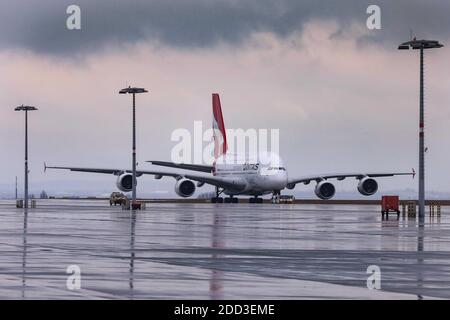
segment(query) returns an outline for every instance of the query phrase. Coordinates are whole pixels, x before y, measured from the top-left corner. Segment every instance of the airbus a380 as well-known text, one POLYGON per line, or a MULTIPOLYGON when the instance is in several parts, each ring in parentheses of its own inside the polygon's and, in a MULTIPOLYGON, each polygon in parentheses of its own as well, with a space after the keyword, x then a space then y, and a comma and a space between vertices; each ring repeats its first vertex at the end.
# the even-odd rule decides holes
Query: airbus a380
MULTIPOLYGON (((378 184, 375 178, 402 175, 415 175, 414 171, 406 173, 402 172, 396 173, 367 173, 363 172, 357 173, 312 175, 301 177, 289 177, 287 170, 279 156, 274 153, 264 152, 255 156, 230 154, 228 150, 227 139, 219 95, 214 93, 212 97, 213 115, 214 151, 215 160, 213 165, 181 164, 162 161, 147 161, 154 165, 182 169, 193 173, 181 173, 157 171, 137 171, 137 177, 144 175, 152 175, 157 179, 167 176, 176 178, 175 191, 180 197, 189 197, 193 195, 197 187, 202 187, 205 183, 216 187, 216 196, 211 199, 212 202, 238 203, 237 195, 250 196, 249 202, 253 203, 262 202, 260 196, 272 193, 276 197, 284 188, 293 189, 299 183, 307 185, 312 181, 317 182, 314 191, 317 197, 324 200, 331 199, 335 194, 336 189, 333 183, 328 180, 335 179, 340 181, 350 177, 359 180, 357 189, 362 195, 369 196, 375 194, 378 189, 378 184), (229 195, 225 199, 219 196, 222 194, 229 195)), ((117 176, 117 188, 124 192, 130 192, 132 188, 132 171, 120 169, 89 168, 45 166, 45 169, 64 169, 81 172, 112 174, 117 176)))

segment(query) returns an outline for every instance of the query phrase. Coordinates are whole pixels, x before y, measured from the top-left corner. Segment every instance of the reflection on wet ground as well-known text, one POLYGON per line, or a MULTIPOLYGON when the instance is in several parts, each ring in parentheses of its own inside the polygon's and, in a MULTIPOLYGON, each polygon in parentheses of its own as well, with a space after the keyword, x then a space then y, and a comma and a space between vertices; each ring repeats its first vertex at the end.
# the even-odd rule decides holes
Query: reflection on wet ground
POLYGON ((443 210, 442 217, 426 218, 425 225, 420 228, 414 219, 392 217, 382 222, 378 206, 231 204, 149 204, 146 211, 133 214, 97 201, 53 201, 38 202, 38 209, 31 210, 26 214, 7 201, 0 202, 0 299, 245 299, 294 299, 305 298, 420 299, 430 297, 450 298, 450 212, 443 210), (70 290, 65 286, 69 275, 65 271, 72 264, 81 268, 81 290, 70 290), (367 290, 367 268, 372 265, 379 266, 381 271, 381 290, 367 290))

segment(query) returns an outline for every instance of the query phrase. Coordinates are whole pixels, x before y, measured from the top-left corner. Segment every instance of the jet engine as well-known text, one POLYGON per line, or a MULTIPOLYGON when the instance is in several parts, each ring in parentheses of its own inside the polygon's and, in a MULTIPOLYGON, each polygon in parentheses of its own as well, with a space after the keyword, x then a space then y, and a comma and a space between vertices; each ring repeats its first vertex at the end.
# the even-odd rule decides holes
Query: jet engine
POLYGON ((316 196, 323 200, 328 200, 332 198, 335 194, 335 188, 333 184, 329 182, 325 181, 322 181, 318 183, 315 188, 315 192, 316 196))
POLYGON ((372 195, 376 193, 378 189, 378 183, 373 179, 368 177, 364 177, 366 178, 361 179, 357 187, 357 190, 363 195, 368 196, 372 195))
POLYGON ((127 173, 119 176, 117 180, 116 185, 119 190, 123 192, 128 192, 132 191, 132 181, 133 177, 132 174, 127 173))
POLYGON ((196 189, 196 187, 193 181, 186 179, 182 179, 178 180, 175 186, 175 192, 180 196, 185 198, 189 197, 193 195, 196 189))

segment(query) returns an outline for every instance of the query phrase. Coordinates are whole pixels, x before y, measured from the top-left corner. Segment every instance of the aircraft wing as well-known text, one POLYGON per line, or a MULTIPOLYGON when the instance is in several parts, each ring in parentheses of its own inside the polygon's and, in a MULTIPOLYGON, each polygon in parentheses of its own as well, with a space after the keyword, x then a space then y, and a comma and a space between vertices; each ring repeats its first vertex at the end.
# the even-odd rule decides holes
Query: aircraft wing
MULTIPOLYGON (((153 175, 156 177, 160 178, 164 176, 168 176, 178 179, 184 178, 195 181, 212 185, 217 187, 229 189, 236 191, 241 191, 246 187, 246 183, 240 179, 230 178, 225 178, 210 176, 198 175, 184 174, 172 172, 137 170, 136 173, 138 177, 145 175, 153 175)), ((78 172, 95 173, 119 175, 126 173, 132 173, 131 170, 116 169, 94 168, 71 167, 53 166, 48 166, 44 163, 44 170, 50 169, 67 170, 78 172)))
POLYGON ((357 179, 361 179, 365 177, 377 178, 378 177, 386 177, 406 175, 410 175, 414 177, 415 172, 413 168, 412 172, 404 173, 406 172, 390 173, 359 173, 337 174, 331 174, 317 175, 307 176, 296 178, 290 178, 288 181, 287 187, 291 189, 295 187, 296 184, 301 183, 306 185, 313 181, 319 182, 323 180, 336 179, 340 181, 346 178, 353 177, 357 179))
POLYGON ((174 168, 181 169, 196 171, 208 173, 212 172, 213 168, 214 167, 205 165, 185 164, 179 164, 171 162, 159 161, 146 161, 154 165, 161 166, 170 167, 174 168))
MULTIPOLYGON (((44 172, 48 169, 53 169, 68 170, 76 172, 97 173, 119 175, 126 173, 132 173, 132 170, 116 169, 94 168, 70 167, 52 166, 48 166, 44 163, 44 172)), ((137 170, 135 174, 139 177, 143 175, 166 176, 170 176, 176 178, 182 177, 177 173, 169 172, 149 171, 137 170)))

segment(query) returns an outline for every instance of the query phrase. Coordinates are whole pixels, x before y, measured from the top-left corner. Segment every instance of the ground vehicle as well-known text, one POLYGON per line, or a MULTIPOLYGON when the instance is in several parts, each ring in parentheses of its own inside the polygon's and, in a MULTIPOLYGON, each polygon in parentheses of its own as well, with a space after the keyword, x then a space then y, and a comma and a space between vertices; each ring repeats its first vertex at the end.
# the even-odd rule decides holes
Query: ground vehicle
POLYGON ((113 192, 110 196, 110 206, 115 205, 113 206, 120 205, 124 205, 127 201, 128 199, 123 193, 119 192, 113 192))
POLYGON ((381 212, 383 218, 386 214, 386 217, 388 217, 389 212, 393 212, 397 213, 398 218, 400 214, 399 205, 399 196, 382 196, 382 208, 381 212))
POLYGON ((283 204, 293 203, 295 199, 295 196, 291 195, 278 195, 280 196, 276 196, 272 197, 272 203, 276 203, 283 204))

